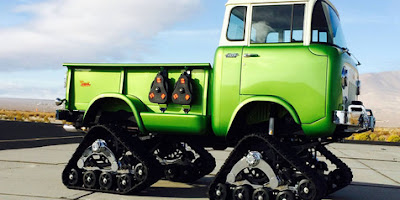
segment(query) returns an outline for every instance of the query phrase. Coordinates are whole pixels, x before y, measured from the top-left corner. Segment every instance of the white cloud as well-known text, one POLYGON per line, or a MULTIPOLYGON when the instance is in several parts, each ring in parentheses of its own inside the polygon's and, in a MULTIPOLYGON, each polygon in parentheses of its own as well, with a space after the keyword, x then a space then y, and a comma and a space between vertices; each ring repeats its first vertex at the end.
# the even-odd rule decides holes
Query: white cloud
POLYGON ((140 59, 142 55, 152 50, 147 44, 157 33, 168 30, 171 26, 191 16, 200 4, 200 0, 155 0, 151 1, 127 0, 48 0, 40 3, 29 3, 16 8, 17 12, 30 14, 32 18, 28 23, 15 27, 0 29, 0 70, 32 69, 58 67, 64 62, 108 62, 121 59, 135 61, 140 59))

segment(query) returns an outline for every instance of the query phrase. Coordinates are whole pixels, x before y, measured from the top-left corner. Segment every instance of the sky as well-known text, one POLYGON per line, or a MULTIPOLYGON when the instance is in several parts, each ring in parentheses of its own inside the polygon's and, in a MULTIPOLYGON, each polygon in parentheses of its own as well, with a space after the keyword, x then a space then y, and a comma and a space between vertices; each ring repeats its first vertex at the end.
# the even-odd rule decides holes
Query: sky
MULTIPOLYGON (((201 62, 213 63, 215 50, 218 46, 224 13, 226 0, 154 0, 150 1, 124 0, 0 0, 0 97, 46 99, 54 99, 58 97, 65 98, 65 77, 66 69, 61 63, 74 62, 141 63, 201 62)), ((398 53, 400 26, 400 18, 398 12, 400 1, 396 0, 375 1, 369 0, 330 0, 338 9, 349 49, 363 63, 359 70, 361 74, 388 71, 400 70, 400 57, 398 53)))

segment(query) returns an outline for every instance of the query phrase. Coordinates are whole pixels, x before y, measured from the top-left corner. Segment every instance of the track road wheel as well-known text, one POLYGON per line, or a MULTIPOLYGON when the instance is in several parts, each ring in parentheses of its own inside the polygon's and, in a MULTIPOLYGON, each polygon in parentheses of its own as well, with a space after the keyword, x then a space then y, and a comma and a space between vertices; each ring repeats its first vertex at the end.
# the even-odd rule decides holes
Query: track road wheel
POLYGON ((92 189, 96 187, 97 183, 97 177, 95 172, 93 171, 86 171, 83 175, 83 183, 84 187, 92 189))
POLYGON ((71 186, 75 186, 80 185, 81 181, 82 180, 80 176, 81 176, 81 173, 77 170, 73 168, 73 170, 72 168, 68 174, 68 184, 71 186))
POLYGON ((82 176, 81 172, 73 168, 72 168, 68 174, 68 184, 71 186, 75 186, 80 185, 82 184, 82 180, 81 176, 82 176))
POLYGON ((279 192, 277 196, 276 195, 276 200, 295 200, 295 196, 294 195, 291 191, 287 190, 279 192))
POLYGON ((228 189, 227 185, 221 183, 217 184, 217 185, 215 189, 215 200, 224 200, 228 199, 228 189))
POLYGON ((234 189, 233 192, 233 199, 236 200, 250 200, 250 196, 252 188, 251 187, 247 185, 242 185, 244 186, 239 186, 234 189))
POLYGON ((299 196, 302 200, 312 200, 315 198, 316 194, 316 188, 315 184, 310 181, 306 179, 304 179, 300 181, 297 191, 299 196))
POLYGON ((256 189, 253 193, 252 198, 252 200, 269 200, 270 198, 269 199, 269 194, 267 190, 263 188, 258 188, 260 189, 256 189))
POLYGON ((134 172, 136 180, 140 182, 146 179, 148 174, 147 172, 147 168, 144 166, 142 166, 144 165, 140 163, 136 165, 134 169, 134 172))
POLYGON ((169 180, 174 180, 175 177, 177 173, 177 167, 173 166, 167 166, 165 171, 164 174, 166 179, 169 180))
POLYGON ((99 179, 99 184, 101 189, 104 190, 111 190, 111 189, 113 185, 114 179, 112 174, 108 172, 104 172, 100 174, 99 179))
POLYGON ((131 188, 132 184, 132 178, 130 174, 124 174, 120 175, 117 179, 117 183, 118 189, 120 192, 125 192, 129 190, 131 188))
POLYGON ((338 187, 343 187, 349 184, 350 183, 348 183, 351 179, 350 175, 347 174, 343 171, 339 169, 335 169, 335 170, 329 173, 329 176, 332 182, 338 187))

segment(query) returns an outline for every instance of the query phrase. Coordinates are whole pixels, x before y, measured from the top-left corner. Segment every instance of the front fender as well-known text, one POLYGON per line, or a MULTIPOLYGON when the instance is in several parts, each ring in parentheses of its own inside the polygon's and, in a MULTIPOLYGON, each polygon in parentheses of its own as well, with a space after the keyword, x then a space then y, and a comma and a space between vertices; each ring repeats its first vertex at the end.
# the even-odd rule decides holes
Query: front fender
POLYGON ((141 100, 136 97, 131 95, 125 95, 117 93, 103 93, 93 98, 89 104, 88 108, 85 113, 83 119, 83 123, 84 125, 90 122, 90 120, 88 116, 94 112, 97 112, 97 107, 99 103, 102 100, 107 99, 114 100, 115 104, 113 105, 106 105, 110 107, 114 106, 117 107, 118 101, 123 101, 127 105, 134 116, 139 129, 141 133, 146 133, 143 124, 142 120, 140 116, 140 112, 148 111, 147 110, 147 109, 143 102, 139 101, 141 100))
POLYGON ((254 97, 251 97, 243 101, 238 105, 234 111, 229 123, 228 130, 230 129, 235 118, 239 111, 245 106, 250 103, 255 102, 270 102, 278 104, 285 108, 290 114, 294 120, 297 124, 301 124, 300 118, 294 108, 289 103, 282 99, 278 97, 272 96, 258 96, 254 97))

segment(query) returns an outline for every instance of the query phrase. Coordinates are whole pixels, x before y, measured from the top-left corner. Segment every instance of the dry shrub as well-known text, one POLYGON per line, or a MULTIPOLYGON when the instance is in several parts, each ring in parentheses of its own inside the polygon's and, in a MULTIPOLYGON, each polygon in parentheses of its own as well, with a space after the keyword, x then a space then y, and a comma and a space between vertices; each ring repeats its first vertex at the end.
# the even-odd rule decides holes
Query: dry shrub
POLYGON ((369 131, 364 133, 359 134, 355 134, 345 139, 349 140, 353 140, 372 141, 380 141, 385 142, 383 141, 390 142, 400 142, 398 138, 400 138, 400 128, 376 128, 374 132, 369 131))
POLYGON ((392 134, 394 135, 390 135, 387 140, 389 141, 387 142, 400 142, 400 136, 396 134, 392 134))
POLYGON ((48 117, 46 115, 43 119, 44 124, 45 123, 49 123, 50 121, 48 117))
POLYGON ((373 133, 372 132, 369 136, 371 141, 377 141, 378 138, 377 134, 373 133))
POLYGON ((355 140, 368 141, 372 140, 371 139, 368 132, 364 133, 358 134, 357 133, 354 137, 355 140))
POLYGON ((55 119, 55 113, 38 112, 24 111, 15 111, 6 110, 2 109, 1 111, 0 109, 0 119, 5 120, 10 120, 15 121, 13 120, 21 121, 25 121, 38 122, 42 123, 44 122, 49 123, 53 120, 55 119))
POLYGON ((21 113, 17 112, 14 118, 16 121, 23 121, 23 117, 21 113))
POLYGON ((386 137, 383 135, 382 135, 378 137, 378 141, 384 142, 385 140, 386 142, 386 137))

